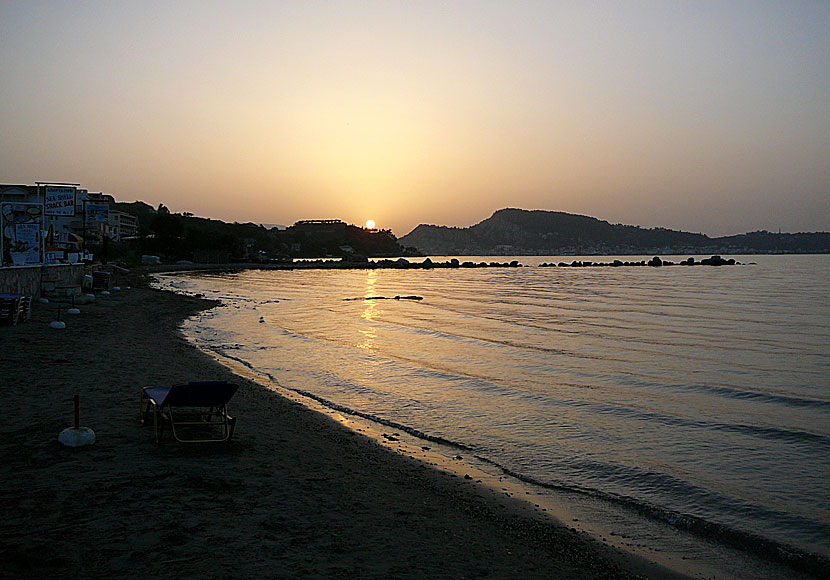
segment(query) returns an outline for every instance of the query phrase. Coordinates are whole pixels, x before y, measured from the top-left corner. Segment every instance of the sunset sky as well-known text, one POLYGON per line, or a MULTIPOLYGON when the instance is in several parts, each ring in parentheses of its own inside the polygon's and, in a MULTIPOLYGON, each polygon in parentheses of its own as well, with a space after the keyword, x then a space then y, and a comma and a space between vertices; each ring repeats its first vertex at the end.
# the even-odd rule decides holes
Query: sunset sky
POLYGON ((79 182, 88 189, 223 220, 290 224, 301 218, 338 218, 358 225, 370 218, 401 237, 421 222, 468 227, 504 207, 567 211, 623 223, 724 235, 761 229, 791 231, 830 230, 830 1, 491 2, 487 1, 285 2, 268 1, 74 2, 0 1, 0 183, 26 183, 47 180, 79 182))

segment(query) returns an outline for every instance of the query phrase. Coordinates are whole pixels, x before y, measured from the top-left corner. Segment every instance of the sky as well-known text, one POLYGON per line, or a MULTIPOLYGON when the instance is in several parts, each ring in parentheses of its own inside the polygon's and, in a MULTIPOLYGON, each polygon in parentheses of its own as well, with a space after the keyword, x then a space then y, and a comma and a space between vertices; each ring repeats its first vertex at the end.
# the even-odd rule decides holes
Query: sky
POLYGON ((87 189, 227 221, 289 224, 301 219, 340 219, 358 225, 371 218, 400 237, 421 223, 467 227, 506 207, 572 212, 618 223, 726 235, 758 230, 830 231, 830 1, 780 1, 472 1, 294 2, 260 1, 0 1, 0 183, 77 182, 87 189))

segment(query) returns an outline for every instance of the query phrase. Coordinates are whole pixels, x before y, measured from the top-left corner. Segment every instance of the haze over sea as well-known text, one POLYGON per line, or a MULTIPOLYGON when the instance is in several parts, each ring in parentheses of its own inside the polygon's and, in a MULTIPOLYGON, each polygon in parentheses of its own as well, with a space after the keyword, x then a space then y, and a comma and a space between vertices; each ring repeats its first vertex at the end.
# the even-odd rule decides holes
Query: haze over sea
POLYGON ((518 257, 524 268, 405 270, 309 270, 182 274, 162 277, 160 285, 221 300, 225 305, 186 323, 185 332, 200 346, 240 361, 287 389, 296 390, 413 433, 448 442, 526 481, 611 503, 721 542, 735 542, 770 552, 801 552, 827 559, 830 555, 830 256, 737 256, 746 265, 729 267, 599 268, 534 268, 557 257, 518 257), (380 299, 411 295, 423 300, 380 299))

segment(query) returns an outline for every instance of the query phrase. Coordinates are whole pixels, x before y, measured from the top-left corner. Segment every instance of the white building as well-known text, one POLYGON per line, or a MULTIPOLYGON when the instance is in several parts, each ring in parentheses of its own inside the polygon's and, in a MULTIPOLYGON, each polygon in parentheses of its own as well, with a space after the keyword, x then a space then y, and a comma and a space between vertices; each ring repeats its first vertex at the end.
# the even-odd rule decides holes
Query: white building
POLYGON ((120 211, 110 210, 109 215, 109 236, 114 241, 121 241, 125 238, 135 237, 138 233, 138 217, 120 211))

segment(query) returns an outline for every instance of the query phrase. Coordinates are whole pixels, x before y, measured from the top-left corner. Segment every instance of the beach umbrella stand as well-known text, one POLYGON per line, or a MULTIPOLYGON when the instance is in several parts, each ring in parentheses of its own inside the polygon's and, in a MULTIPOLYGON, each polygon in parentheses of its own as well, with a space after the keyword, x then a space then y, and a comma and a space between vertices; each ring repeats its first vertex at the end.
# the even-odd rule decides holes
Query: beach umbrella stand
POLYGON ((60 320, 61 314, 61 307, 62 306, 58 305, 57 314, 57 320, 50 322, 50 327, 56 329, 62 329, 66 328, 66 323, 60 320))
POLYGON ((58 438, 59 442, 68 447, 76 447, 90 445, 95 442, 95 435, 92 429, 80 426, 80 399, 77 393, 74 397, 74 427, 65 429, 59 434, 58 438))

